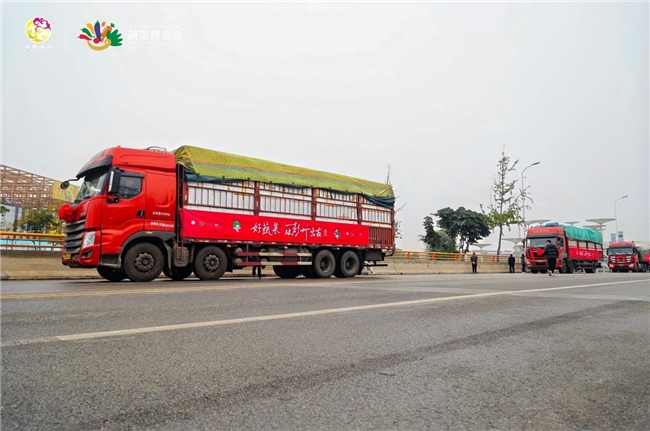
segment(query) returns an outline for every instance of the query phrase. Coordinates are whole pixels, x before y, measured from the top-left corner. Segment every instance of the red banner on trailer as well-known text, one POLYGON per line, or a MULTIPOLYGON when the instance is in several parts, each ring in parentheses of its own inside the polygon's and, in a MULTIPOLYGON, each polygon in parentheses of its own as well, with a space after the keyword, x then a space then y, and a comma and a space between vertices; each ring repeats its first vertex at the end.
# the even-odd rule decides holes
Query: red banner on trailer
POLYGON ((594 260, 600 260, 602 257, 602 250, 590 249, 568 246, 568 257, 571 259, 594 260))
POLYGON ((182 233, 183 237, 188 238, 238 242, 312 244, 342 246, 367 246, 369 242, 369 227, 364 225, 284 218, 205 211, 189 209, 182 209, 181 213, 182 233))

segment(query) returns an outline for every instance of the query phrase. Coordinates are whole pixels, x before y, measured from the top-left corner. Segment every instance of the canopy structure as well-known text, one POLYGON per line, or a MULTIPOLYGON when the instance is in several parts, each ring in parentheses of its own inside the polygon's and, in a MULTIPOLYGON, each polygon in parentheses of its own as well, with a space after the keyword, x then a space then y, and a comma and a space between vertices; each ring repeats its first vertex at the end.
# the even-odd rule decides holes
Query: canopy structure
POLYGON ((182 146, 173 151, 178 163, 184 167, 189 180, 208 182, 251 181, 258 181, 296 187, 312 187, 347 193, 355 193, 362 194, 374 203, 393 208, 395 198, 392 188, 389 184, 375 182, 332 173, 304 168, 253 158, 190 146, 182 146))
POLYGON ((604 225, 609 222, 616 220, 613 218, 595 218, 593 219, 588 219, 585 221, 595 223, 598 227, 597 231, 598 229, 601 233, 604 229, 604 225))
POLYGON ((529 225, 536 224, 540 223, 538 224, 544 223, 550 221, 549 219, 536 219, 532 220, 528 220, 525 222, 529 225))

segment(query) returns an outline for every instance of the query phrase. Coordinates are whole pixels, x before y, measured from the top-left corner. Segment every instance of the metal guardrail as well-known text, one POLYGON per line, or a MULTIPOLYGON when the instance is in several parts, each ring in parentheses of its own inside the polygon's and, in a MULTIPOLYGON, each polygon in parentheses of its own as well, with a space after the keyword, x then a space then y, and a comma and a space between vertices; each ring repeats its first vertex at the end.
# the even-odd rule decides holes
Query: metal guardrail
MULTIPOLYGON (((4 231, 0 231, 0 250, 31 250, 54 251, 60 251, 65 237, 65 234, 49 234, 18 232, 4 231)), ((460 261, 469 262, 472 253, 455 253, 412 251, 397 250, 390 258, 397 259, 424 261, 460 261)), ((496 262, 507 263, 508 255, 484 254, 477 254, 479 263, 496 262)))
POLYGON ((60 251, 64 240, 65 235, 61 234, 53 234, 31 233, 22 232, 0 231, 0 250, 25 250, 56 251, 60 251))
MULTIPOLYGON (((455 253, 435 252, 413 251, 409 251, 397 250, 391 258, 396 259, 416 260, 421 261, 425 260, 434 261, 462 261, 469 262, 471 257, 472 253, 455 253)), ((479 264, 480 263, 495 262, 507 263, 509 255, 483 254, 477 254, 479 264)), ((517 264, 519 264, 519 260, 517 260, 517 264)))

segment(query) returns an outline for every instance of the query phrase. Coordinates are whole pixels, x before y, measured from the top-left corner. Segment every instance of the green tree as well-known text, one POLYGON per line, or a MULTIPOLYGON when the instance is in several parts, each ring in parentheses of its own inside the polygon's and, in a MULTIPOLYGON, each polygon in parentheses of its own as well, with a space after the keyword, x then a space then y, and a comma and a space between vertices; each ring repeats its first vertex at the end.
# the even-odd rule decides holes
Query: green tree
POLYGON ((457 252, 454 242, 444 230, 435 231, 433 218, 429 215, 424 218, 423 226, 425 230, 425 235, 420 235, 418 239, 426 244, 426 251, 434 252, 457 252))
POLYGON ((448 207, 439 210, 433 215, 438 217, 437 225, 447 233, 454 243, 458 243, 458 250, 465 253, 469 251, 469 246, 490 234, 490 229, 488 223, 487 217, 483 214, 467 209, 462 206, 455 210, 448 207))
POLYGON ((0 207, 0 229, 5 229, 5 216, 9 211, 10 210, 3 205, 1 206, 0 207))
POLYGON ((45 210, 25 210, 22 217, 20 219, 17 224, 19 230, 32 233, 45 233, 49 230, 57 225, 57 218, 52 214, 45 210))
POLYGON ((510 157, 506 155, 504 147, 497 165, 497 173, 490 194, 490 201, 486 212, 481 204, 481 210, 487 217, 490 229, 498 229, 498 240, 497 255, 500 255, 502 238, 504 228, 522 223, 521 214, 521 207, 519 203, 519 196, 514 193, 517 180, 508 181, 508 175, 515 171, 519 160, 517 160, 511 163, 510 157))

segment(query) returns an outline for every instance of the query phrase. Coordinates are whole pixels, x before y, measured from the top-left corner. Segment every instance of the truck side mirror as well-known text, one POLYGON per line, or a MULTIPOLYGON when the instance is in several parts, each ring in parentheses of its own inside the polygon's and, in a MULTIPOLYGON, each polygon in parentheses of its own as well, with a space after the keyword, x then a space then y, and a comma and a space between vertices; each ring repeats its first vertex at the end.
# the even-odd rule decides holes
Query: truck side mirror
POLYGON ((121 177, 121 171, 116 168, 111 169, 109 174, 108 193, 110 195, 117 195, 119 192, 121 177))
POLYGON ((60 189, 64 190, 70 187, 70 182, 66 180, 60 184, 60 189))

